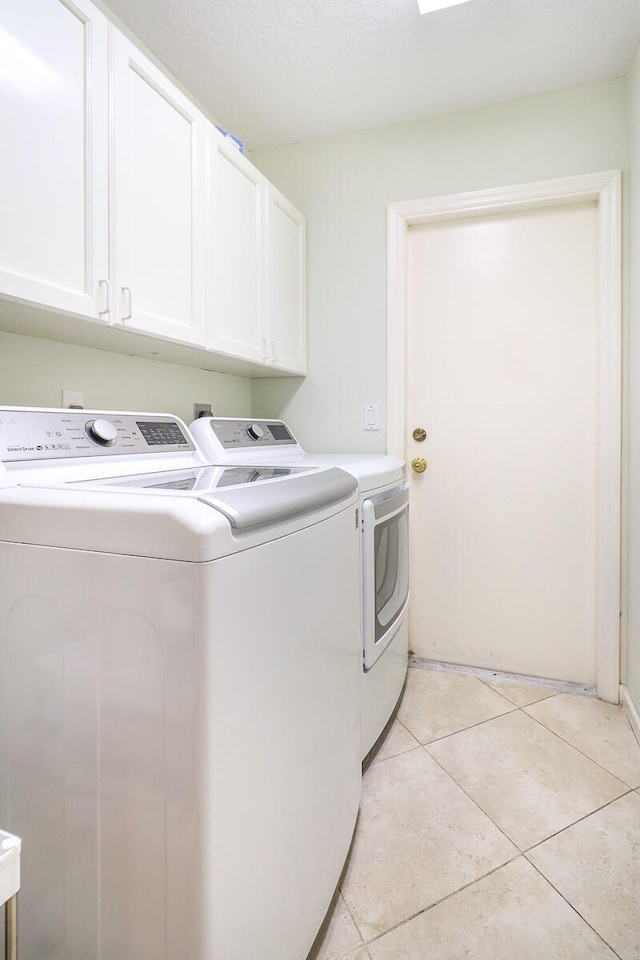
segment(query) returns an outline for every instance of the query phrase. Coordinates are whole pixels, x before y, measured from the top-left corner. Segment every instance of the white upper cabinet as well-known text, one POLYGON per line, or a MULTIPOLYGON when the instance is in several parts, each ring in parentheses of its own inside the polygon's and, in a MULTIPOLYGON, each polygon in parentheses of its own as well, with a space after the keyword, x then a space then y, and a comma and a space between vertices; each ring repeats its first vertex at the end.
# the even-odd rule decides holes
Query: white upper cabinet
POLYGON ((281 369, 302 374, 306 372, 306 290, 305 283, 306 269, 305 226, 304 217, 277 191, 268 183, 266 195, 266 327, 271 363, 281 369))
POLYGON ((89 0, 0 0, 0 299, 1 328, 146 355, 150 351, 209 369, 230 369, 250 376, 305 373, 305 259, 303 218, 149 58, 115 28, 89 0))
POLYGON ((254 166, 212 126, 209 133, 209 154, 208 251, 207 265, 208 281, 208 348, 261 363, 269 358, 268 346, 264 340, 264 200, 264 179, 254 166))
POLYGON ((125 37, 113 30, 114 208, 114 257, 113 322, 135 330, 178 341, 205 346, 205 161, 207 120, 173 84, 125 37))
POLYGON ((0 291, 3 295, 106 322, 108 263, 108 23, 104 16, 86 0, 67 2, 60 0, 5 0, 0 5, 0 128, 3 144, 0 155, 0 291))
POLYGON ((208 348, 285 372, 304 373, 306 368, 305 305, 305 220, 249 161, 211 126, 209 144, 209 179, 208 332, 208 348))

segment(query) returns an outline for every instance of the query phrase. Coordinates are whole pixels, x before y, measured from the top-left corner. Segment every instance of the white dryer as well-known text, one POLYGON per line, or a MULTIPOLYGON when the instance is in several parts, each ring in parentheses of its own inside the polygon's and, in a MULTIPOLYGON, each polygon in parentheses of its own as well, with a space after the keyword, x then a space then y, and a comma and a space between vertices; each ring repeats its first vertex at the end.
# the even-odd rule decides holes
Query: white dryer
POLYGON ((287 425, 281 420, 268 420, 204 417, 191 422, 190 429, 202 451, 212 463, 238 463, 289 464, 301 466, 338 467, 351 473, 358 480, 360 503, 361 554, 360 568, 361 586, 361 636, 363 669, 361 693, 362 758, 366 757, 380 736, 393 712, 403 688, 408 662, 409 530, 408 525, 409 489, 405 479, 405 464, 400 458, 383 455, 314 454, 305 452, 287 425))
POLYGON ((339 469, 207 466, 184 424, 174 416, 3 407, 0 418, 0 823, 23 838, 20 949, 23 960, 248 960, 300 960, 307 955, 330 901, 349 847, 359 803, 361 776, 358 692, 360 677, 356 567, 359 548, 356 482, 339 469))

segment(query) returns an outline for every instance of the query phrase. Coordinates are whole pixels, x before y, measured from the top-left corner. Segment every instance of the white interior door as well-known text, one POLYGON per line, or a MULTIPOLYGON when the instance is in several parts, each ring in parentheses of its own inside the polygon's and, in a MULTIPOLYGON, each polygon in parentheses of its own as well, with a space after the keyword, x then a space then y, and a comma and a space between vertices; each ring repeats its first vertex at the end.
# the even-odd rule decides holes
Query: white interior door
POLYGON ((414 225, 408 230, 407 461, 422 455, 429 462, 425 473, 411 477, 412 599, 410 609, 410 643, 420 657, 492 669, 593 684, 597 673, 596 615, 598 530, 598 209, 593 201, 414 225), (426 441, 412 440, 413 429, 425 428, 426 441))

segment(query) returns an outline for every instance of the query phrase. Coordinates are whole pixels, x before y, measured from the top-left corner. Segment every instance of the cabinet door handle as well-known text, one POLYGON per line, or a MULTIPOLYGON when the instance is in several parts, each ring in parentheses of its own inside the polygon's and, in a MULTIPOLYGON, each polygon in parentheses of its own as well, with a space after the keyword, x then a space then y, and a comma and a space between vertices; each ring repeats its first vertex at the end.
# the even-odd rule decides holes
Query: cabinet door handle
POLYGON ((262 338, 263 346, 263 360, 266 364, 271 362, 271 358, 269 350, 269 342, 268 338, 262 338))
POLYGON ((122 315, 121 320, 124 321, 132 319, 132 298, 131 289, 127 286, 121 288, 123 294, 127 293, 128 301, 128 312, 122 315))
POLYGON ((276 363, 278 360, 278 340, 271 340, 271 348, 272 362, 276 363))
POLYGON ((109 280, 103 279, 98 281, 99 287, 104 286, 105 293, 104 308, 98 311, 98 315, 102 316, 110 312, 110 285, 109 280))

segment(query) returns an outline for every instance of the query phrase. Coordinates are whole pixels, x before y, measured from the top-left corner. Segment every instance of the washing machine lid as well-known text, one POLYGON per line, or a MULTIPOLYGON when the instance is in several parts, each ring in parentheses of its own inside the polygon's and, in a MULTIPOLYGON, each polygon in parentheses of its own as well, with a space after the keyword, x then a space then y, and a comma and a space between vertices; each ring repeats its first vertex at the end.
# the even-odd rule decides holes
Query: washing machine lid
POLYGON ((190 498, 214 508, 224 515, 234 529, 245 530, 263 524, 275 524, 318 511, 352 496, 356 488, 353 478, 347 473, 335 468, 323 469, 318 467, 300 466, 231 465, 227 466, 210 466, 97 479, 74 481, 64 485, 70 492, 85 490, 101 491, 108 494, 133 493, 151 496, 190 498))
MULTIPOLYGON (((0 541, 24 544, 169 560, 208 562, 293 534, 319 523, 355 505, 358 486, 351 475, 335 468, 330 470, 303 470, 286 476, 233 486, 215 486, 180 489, 185 477, 166 476, 167 482, 179 485, 154 488, 148 485, 111 482, 26 483, 0 489, 0 541)), ((152 483, 163 478, 157 474, 145 478, 152 483)))
POLYGON ((139 473, 70 481, 72 488, 87 487, 97 487, 102 489, 119 490, 123 488, 131 488, 138 491, 155 492, 161 491, 191 493, 203 491, 208 492, 214 489, 260 483, 269 480, 295 476, 304 473, 310 473, 309 469, 301 466, 279 465, 260 465, 241 464, 237 465, 217 465, 197 466, 179 469, 144 471, 139 473))

